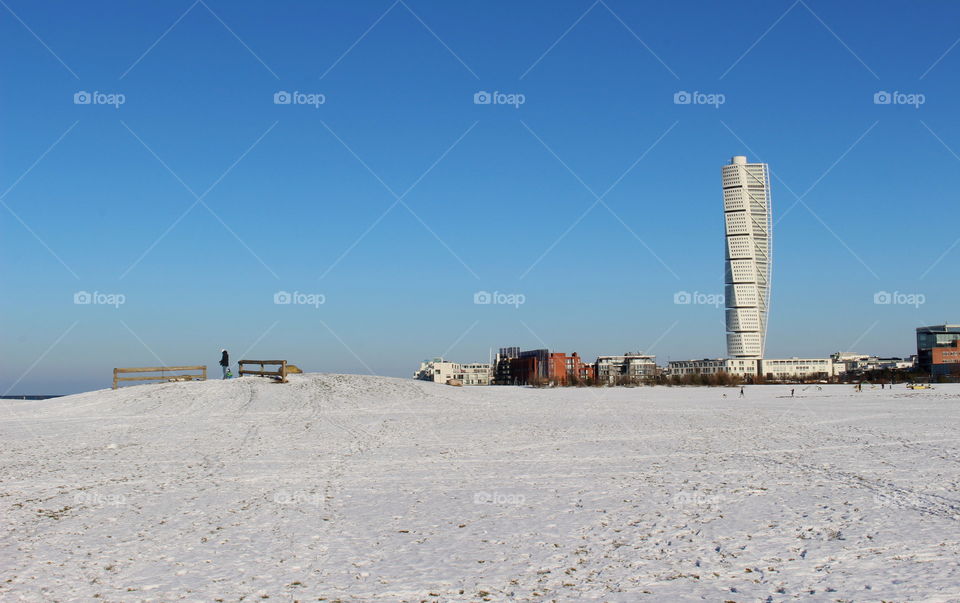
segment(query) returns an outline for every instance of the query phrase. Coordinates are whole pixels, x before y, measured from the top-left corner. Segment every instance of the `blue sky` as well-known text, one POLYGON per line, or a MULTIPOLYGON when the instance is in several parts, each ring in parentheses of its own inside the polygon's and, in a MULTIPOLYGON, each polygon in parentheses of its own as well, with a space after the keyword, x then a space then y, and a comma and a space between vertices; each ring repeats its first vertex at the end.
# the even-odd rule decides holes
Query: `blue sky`
POLYGON ((430 1, 58 3, 3 0, 0 23, 7 59, 0 64, 0 354, 0 390, 12 393, 63 393, 107 386, 113 366, 216 364, 221 346, 249 357, 284 357, 308 370, 408 376, 422 358, 443 354, 462 361, 486 360, 489 349, 510 344, 595 354, 645 350, 665 360, 724 355, 723 307, 673 303, 677 292, 722 293, 723 227, 720 168, 735 153, 768 162, 774 174, 774 275, 768 356, 823 356, 841 349, 902 356, 914 352, 914 327, 958 319, 957 237, 960 124, 957 120, 960 6, 950 3, 781 1, 658 3, 568 1, 451 3, 430 1), (521 306, 474 304, 478 290, 523 295, 521 306), (478 91, 523 95, 523 105, 474 104, 478 91), (323 105, 273 103, 278 91, 323 95, 323 105), (679 91, 723 96, 720 106, 674 103, 679 91), (73 303, 80 291, 122 295, 122 305, 73 303), (279 291, 315 294, 323 305, 273 303, 279 291), (899 303, 875 304, 878 292, 900 293, 899 303), (76 92, 101 93, 91 104, 74 104, 76 92), (891 104, 874 104, 879 91, 901 93, 891 104))

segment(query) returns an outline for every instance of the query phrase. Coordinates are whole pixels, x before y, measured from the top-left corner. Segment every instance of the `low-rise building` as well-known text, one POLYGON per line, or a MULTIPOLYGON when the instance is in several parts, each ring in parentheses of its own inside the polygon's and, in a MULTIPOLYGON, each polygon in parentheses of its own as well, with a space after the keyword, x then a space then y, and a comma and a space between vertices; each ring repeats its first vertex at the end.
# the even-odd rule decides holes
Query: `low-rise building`
POLYGON ((758 373, 759 366, 759 361, 755 359, 733 358, 725 359, 724 366, 724 371, 729 374, 744 377, 755 377, 758 373))
POLYGON ((758 359, 732 358, 721 359, 708 359, 677 361, 670 361, 668 365, 667 374, 672 377, 682 377, 688 375, 712 375, 722 373, 744 377, 750 377, 758 375, 758 359))
POLYGON ((511 366, 510 370, 513 384, 520 385, 525 385, 544 382, 548 380, 550 361, 550 352, 546 349, 538 349, 534 350, 521 351, 516 358, 511 359, 511 366))
POLYGON ((516 347, 500 348, 493 366, 493 383, 499 385, 522 385, 548 383, 559 385, 567 385, 575 378, 582 380, 593 380, 594 370, 592 365, 584 363, 576 352, 571 354, 551 352, 547 349, 540 349, 523 351, 516 347))
POLYGON ((914 358, 902 359, 904 358, 880 358, 881 368, 895 370, 910 370, 916 367, 916 362, 914 358))
POLYGON ((464 385, 490 385, 492 374, 491 365, 484 363, 472 363, 464 364, 446 361, 439 357, 429 360, 422 361, 420 368, 413 374, 415 379, 444 383, 451 379, 459 381, 464 385))
POLYGON ((559 385, 569 385, 573 377, 579 378, 584 373, 588 374, 592 372, 589 368, 589 365, 584 363, 577 353, 573 352, 572 354, 558 353, 549 353, 547 377, 549 382, 559 385))
POLYGON ((461 370, 460 373, 463 385, 473 385, 482 386, 491 385, 492 379, 492 368, 490 364, 486 363, 469 363, 460 365, 461 370))
POLYGON ((811 379, 824 380, 836 376, 834 365, 832 358, 791 358, 787 359, 760 359, 760 373, 768 380, 788 380, 811 379))
POLYGON ((599 382, 611 384, 624 381, 633 383, 637 383, 654 379, 657 373, 656 357, 652 355, 646 355, 638 353, 626 353, 622 355, 607 355, 599 356, 595 363, 595 370, 596 378, 599 382))
POLYGON ((668 361, 668 374, 672 377, 682 377, 688 375, 710 375, 723 372, 725 364, 725 359, 699 359, 701 360, 668 361))
POLYGON ((444 383, 449 379, 453 379, 455 374, 459 373, 459 364, 445 361, 442 357, 438 357, 428 360, 422 361, 420 367, 414 374, 414 379, 444 383))
POLYGON ((852 373, 860 372, 866 369, 870 363, 870 356, 862 354, 837 352, 831 355, 834 365, 834 369, 837 374, 852 373))
POLYGON ((577 374, 579 381, 589 383, 594 382, 596 378, 595 368, 595 364, 582 363, 579 367, 577 374))
POLYGON ((905 359, 896 357, 886 358, 862 354, 836 352, 830 356, 834 364, 834 372, 836 376, 854 376, 863 372, 886 370, 910 370, 916 366, 916 356, 905 359))

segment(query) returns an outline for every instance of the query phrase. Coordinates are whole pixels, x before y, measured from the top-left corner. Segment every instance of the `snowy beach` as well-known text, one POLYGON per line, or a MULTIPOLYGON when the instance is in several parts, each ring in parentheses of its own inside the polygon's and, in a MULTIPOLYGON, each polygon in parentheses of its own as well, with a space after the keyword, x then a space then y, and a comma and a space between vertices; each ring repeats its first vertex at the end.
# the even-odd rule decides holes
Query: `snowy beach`
POLYGON ((38 401, 0 400, 0 524, 0 599, 36 601, 236 600, 451 601, 506 600, 707 601, 958 601, 960 592, 960 385, 942 385, 926 391, 868 389, 857 394, 852 386, 748 386, 743 400, 734 388, 461 388, 390 378, 305 373, 282 385, 255 378, 139 386, 38 401))

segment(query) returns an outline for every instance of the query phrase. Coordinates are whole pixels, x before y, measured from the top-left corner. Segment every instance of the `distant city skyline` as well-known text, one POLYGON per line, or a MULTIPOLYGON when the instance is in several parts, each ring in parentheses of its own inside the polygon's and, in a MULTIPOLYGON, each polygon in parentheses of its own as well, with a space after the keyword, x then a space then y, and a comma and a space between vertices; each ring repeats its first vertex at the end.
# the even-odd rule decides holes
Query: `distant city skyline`
POLYGON ((113 366, 216 365, 222 347, 233 356, 284 357, 305 370, 408 376, 420 358, 443 356, 476 363, 503 344, 575 352, 586 359, 635 349, 667 360, 726 356, 722 239, 725 229, 716 169, 737 155, 768 166, 776 263, 764 352, 768 357, 823 357, 839 350, 898 357, 914 353, 917 326, 958 322, 960 236, 951 226, 959 217, 960 159, 958 5, 810 0, 687 5, 630 3, 623 0, 455 4, 424 0, 305 3, 224 2, 62 4, 8 0, 0 7, 0 28, 10 59, 0 66, 0 331, 0 394, 58 394, 109 386, 113 366))

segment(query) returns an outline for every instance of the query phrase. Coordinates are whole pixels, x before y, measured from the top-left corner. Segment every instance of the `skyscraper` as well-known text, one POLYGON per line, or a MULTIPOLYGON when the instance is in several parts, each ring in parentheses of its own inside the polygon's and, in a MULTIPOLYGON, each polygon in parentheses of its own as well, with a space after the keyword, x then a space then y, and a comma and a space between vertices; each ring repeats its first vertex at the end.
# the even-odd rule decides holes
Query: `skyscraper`
POLYGON ((763 163, 747 163, 746 156, 734 156, 729 164, 722 167, 722 183, 724 202, 726 245, 725 260, 725 282, 727 355, 731 358, 759 359, 763 357, 770 299, 772 214, 768 165, 763 163))

